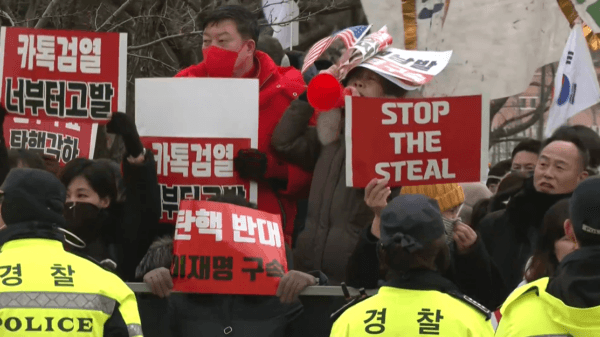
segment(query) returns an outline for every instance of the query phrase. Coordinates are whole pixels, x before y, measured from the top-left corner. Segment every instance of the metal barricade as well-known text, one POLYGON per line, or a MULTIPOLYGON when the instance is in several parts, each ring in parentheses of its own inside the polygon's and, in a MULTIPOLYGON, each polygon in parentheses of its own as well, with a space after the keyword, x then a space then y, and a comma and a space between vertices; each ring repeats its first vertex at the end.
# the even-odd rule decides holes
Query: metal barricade
MULTIPOLYGON (((290 333, 286 332, 285 337, 298 337, 302 336, 321 337, 328 337, 332 323, 329 316, 347 303, 341 286, 312 286, 307 288, 299 295, 303 306, 301 314, 289 324, 290 333)), ((168 307, 169 303, 167 299, 161 299, 151 294, 150 288, 144 283, 128 283, 128 285, 136 294, 145 337, 179 337, 171 334, 168 318, 169 314, 168 307)), ((359 290, 347 287, 351 296, 359 295, 359 290)), ((187 294, 175 292, 170 297, 184 296, 187 294)), ((366 290, 368 295, 376 294, 378 290, 366 290)))
MULTIPOLYGON (((299 296, 344 296, 341 286, 308 286, 299 296)), ((130 288, 136 293, 151 293, 150 289, 148 285, 144 283, 127 283, 130 288)), ((357 296, 360 292, 354 288, 348 287, 348 292, 349 290, 351 296, 357 296)), ((366 290, 367 295, 371 296, 377 293, 377 290, 366 290)))

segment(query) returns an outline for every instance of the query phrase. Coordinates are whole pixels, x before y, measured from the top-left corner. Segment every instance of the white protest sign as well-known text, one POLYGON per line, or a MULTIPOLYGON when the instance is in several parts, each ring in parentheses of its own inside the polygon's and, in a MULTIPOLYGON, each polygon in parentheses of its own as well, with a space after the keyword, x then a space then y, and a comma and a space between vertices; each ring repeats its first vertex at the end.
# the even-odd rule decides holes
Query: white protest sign
POLYGON ((387 48, 360 65, 376 72, 382 75, 386 75, 400 80, 409 87, 404 88, 410 90, 414 87, 421 86, 429 82, 447 66, 452 55, 452 51, 437 52, 404 50, 395 48, 387 48))
POLYGON ((157 165, 157 172, 162 198, 162 221, 175 222, 180 199, 192 198, 205 200, 215 195, 233 193, 244 196, 251 202, 257 202, 257 184, 240 178, 233 169, 233 159, 239 149, 258 147, 259 88, 257 79, 189 78, 154 78, 152 79, 136 79, 136 124, 144 146, 153 149, 157 165))

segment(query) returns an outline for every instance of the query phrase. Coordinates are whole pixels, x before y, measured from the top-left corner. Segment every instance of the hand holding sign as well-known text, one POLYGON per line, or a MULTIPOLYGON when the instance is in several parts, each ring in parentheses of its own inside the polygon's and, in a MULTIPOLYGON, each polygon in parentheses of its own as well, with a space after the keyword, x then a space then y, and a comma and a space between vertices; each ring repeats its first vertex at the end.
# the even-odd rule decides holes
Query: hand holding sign
POLYGON ((375 215, 371 227, 371 234, 376 237, 380 239, 380 229, 381 220, 380 218, 381 212, 387 205, 387 199, 391 193, 391 189, 387 187, 388 181, 384 179, 379 180, 374 177, 369 183, 365 189, 365 202, 371 209, 375 215))
POLYGON ((267 170, 268 160, 267 156, 264 153, 254 149, 240 149, 234 159, 234 168, 239 174, 241 178, 246 179, 255 180, 259 180, 263 179, 265 174, 267 170))
POLYGON ((379 179, 373 178, 365 188, 365 196, 364 198, 365 202, 371 209, 374 213, 376 217, 380 217, 382 211, 387 205, 387 199, 391 193, 391 189, 387 187, 388 181, 384 179, 379 179))

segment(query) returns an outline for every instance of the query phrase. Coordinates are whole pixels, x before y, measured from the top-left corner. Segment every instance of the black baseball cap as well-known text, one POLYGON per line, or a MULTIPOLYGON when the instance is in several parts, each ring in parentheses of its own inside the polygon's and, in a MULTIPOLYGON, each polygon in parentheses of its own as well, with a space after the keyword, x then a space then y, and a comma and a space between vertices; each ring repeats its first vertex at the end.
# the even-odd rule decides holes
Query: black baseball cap
POLYGON ((10 171, 0 189, 3 195, 3 199, 1 209, 2 218, 6 225, 35 221, 51 223, 60 226, 64 226, 65 221, 63 213, 66 196, 66 192, 65 188, 58 178, 49 172, 40 169, 22 168, 15 168, 10 171))
POLYGON ((588 242, 592 242, 596 241, 600 245, 600 177, 593 177, 585 180, 579 184, 573 193, 570 202, 570 218, 577 239, 583 239, 588 242))
POLYGON ((381 229, 380 240, 384 247, 393 242, 401 243, 410 252, 423 248, 438 239, 445 236, 445 230, 438 202, 421 194, 407 194, 398 196, 391 201, 383 210, 381 216, 381 229))

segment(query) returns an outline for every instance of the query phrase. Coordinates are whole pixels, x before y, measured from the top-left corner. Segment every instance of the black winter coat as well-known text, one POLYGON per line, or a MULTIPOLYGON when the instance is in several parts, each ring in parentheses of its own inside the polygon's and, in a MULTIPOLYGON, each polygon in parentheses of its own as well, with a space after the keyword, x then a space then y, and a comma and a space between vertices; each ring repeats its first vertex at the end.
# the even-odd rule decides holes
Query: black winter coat
MULTIPOLYGON (((478 238, 471 251, 463 255, 454 254, 451 260, 450 268, 443 276, 458 286, 462 292, 488 308, 494 308, 498 305, 494 295, 495 289, 503 289, 502 280, 497 270, 493 265, 482 241, 478 238)), ((381 286, 386 275, 379 267, 379 262, 376 251, 377 238, 370 233, 371 225, 363 230, 359 243, 349 261, 347 277, 347 285, 357 288, 373 289, 381 286)))
MULTIPOLYGON (((191 336, 198 337, 228 336, 241 337, 267 336, 272 337, 285 337, 294 335, 290 324, 302 314, 303 307, 300 303, 282 304, 276 296, 263 296, 196 294, 182 294, 174 293, 169 298, 168 319, 169 329, 172 336, 183 337, 191 336)), ((169 237, 163 237, 152 244, 136 271, 136 276, 141 279, 147 272, 160 267, 170 268, 173 246, 173 240, 169 237)), ((327 277, 319 271, 310 273, 319 278, 321 286, 327 284, 327 277)), ((293 263, 291 253, 286 244, 286 251, 289 271, 293 269, 293 263)))
POLYGON ((109 258, 117 264, 116 272, 125 282, 131 282, 135 280, 135 270, 153 241, 160 216, 161 208, 161 199, 156 170, 156 165, 152 150, 147 150, 144 163, 140 165, 132 165, 124 158, 122 166, 126 200, 112 204, 108 209, 108 218, 104 221, 101 234, 95 241, 87 243, 87 248, 82 250, 76 249, 76 253, 84 254, 99 262, 109 258))
POLYGON ((583 247, 567 255, 558 266, 554 276, 550 278, 550 281, 546 289, 549 294, 561 300, 568 306, 580 308, 588 308, 595 307, 600 305, 600 273, 600 246, 593 246, 591 247, 583 247))
POLYGON ((501 304, 523 279, 526 263, 533 253, 535 243, 542 227, 543 218, 548 209, 559 200, 570 197, 571 194, 553 195, 537 192, 534 187, 532 177, 525 182, 524 189, 511 198, 506 209, 489 214, 481 221, 479 228, 482 239, 494 265, 497 267, 506 286, 504 289, 494 289, 490 295, 497 297, 494 301, 496 306, 501 304))

